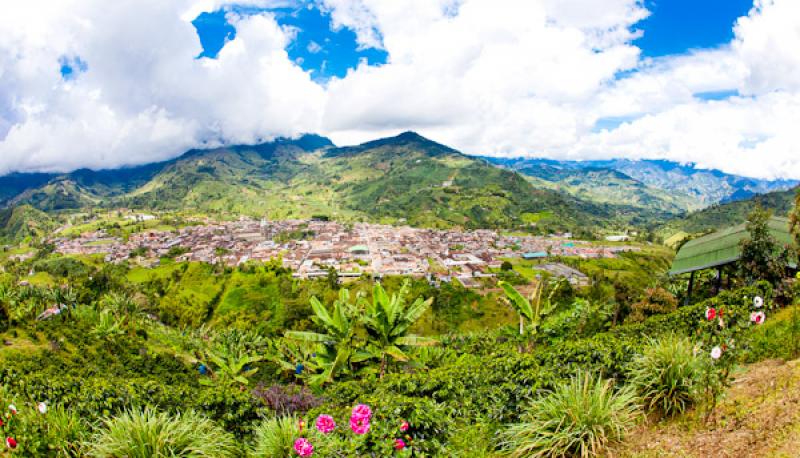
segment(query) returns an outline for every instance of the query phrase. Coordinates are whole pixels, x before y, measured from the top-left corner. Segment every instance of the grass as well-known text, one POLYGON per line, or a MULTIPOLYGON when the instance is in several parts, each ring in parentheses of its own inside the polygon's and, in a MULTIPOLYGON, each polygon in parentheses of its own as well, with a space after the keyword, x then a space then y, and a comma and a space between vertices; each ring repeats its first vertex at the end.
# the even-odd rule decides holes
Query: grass
POLYGON ((573 378, 570 383, 559 386, 555 391, 536 400, 531 404, 526 421, 511 426, 501 433, 503 447, 509 456, 517 458, 572 457, 590 458, 603 455, 609 446, 622 440, 627 432, 635 425, 639 417, 635 393, 627 387, 617 391, 612 381, 599 378, 587 373, 573 378))
POLYGON ((672 335, 664 337, 658 340, 652 340, 640 356, 634 359, 628 381, 635 387, 645 406, 648 410, 655 411, 664 416, 672 416, 683 413, 695 402, 695 386, 700 374, 700 361, 694 353, 693 344, 689 339, 672 335))
POLYGON ((249 455, 254 458, 259 457, 283 457, 294 456, 293 445, 296 438, 299 437, 299 420, 293 416, 287 416, 285 417, 268 419, 259 424, 255 431, 255 443, 249 455))
POLYGON ((217 457, 221 458, 237 456, 238 448, 234 438, 213 422, 192 411, 172 416, 149 409, 141 411, 130 411, 103 422, 103 427, 93 438, 90 447, 90 456, 99 457, 154 458, 182 457, 217 457))

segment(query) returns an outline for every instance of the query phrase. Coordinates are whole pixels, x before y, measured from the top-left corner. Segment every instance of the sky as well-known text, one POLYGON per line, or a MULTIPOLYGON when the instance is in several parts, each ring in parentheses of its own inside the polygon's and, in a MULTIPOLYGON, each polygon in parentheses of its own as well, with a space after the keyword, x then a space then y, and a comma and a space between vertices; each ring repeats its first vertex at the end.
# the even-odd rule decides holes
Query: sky
POLYGON ((0 16, 0 174, 16 171, 63 172, 85 167, 96 169, 135 165, 172 158, 191 148, 260 142, 309 132, 325 135, 342 146, 412 130, 469 154, 544 157, 561 159, 660 158, 761 178, 800 178, 800 2, 796 0, 245 0, 221 0, 9 0, 0 16))

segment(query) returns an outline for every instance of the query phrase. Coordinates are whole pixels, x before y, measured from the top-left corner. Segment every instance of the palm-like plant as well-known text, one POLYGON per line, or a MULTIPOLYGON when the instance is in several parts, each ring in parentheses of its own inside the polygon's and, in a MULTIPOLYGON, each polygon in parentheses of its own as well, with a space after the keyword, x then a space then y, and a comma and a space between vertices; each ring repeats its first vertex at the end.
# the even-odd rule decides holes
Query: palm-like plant
MULTIPOLYGON (((203 359, 211 363, 206 365, 212 368, 213 380, 217 383, 247 385, 249 377, 256 373, 258 368, 249 367, 253 364, 262 361, 267 357, 260 353, 266 345, 266 340, 256 334, 235 329, 215 334, 210 345, 204 352, 203 359)), ((202 382, 207 384, 214 383, 204 378, 202 382)))
POLYGON ((497 282, 506 295, 505 301, 508 305, 512 306, 519 315, 519 331, 520 335, 525 335, 525 329, 524 322, 526 318, 530 323, 529 333, 535 335, 543 317, 552 312, 554 307, 551 300, 556 291, 560 288, 561 283, 557 283, 544 300, 542 296, 544 288, 544 282, 537 280, 529 298, 526 298, 510 284, 504 281, 497 282))
POLYGON ((383 378, 390 358, 397 361, 404 362, 410 360, 403 347, 429 346, 438 344, 437 340, 409 334, 409 330, 416 322, 431 306, 432 298, 426 300, 419 298, 409 305, 406 300, 410 287, 410 282, 406 280, 398 292, 389 296, 379 282, 373 288, 372 302, 361 299, 365 304, 365 314, 363 319, 369 338, 368 351, 380 360, 379 376, 383 378))
POLYGON ((346 289, 341 289, 339 293, 339 299, 334 302, 332 314, 313 296, 310 301, 314 315, 311 320, 325 331, 323 332, 289 331, 284 334, 287 339, 317 345, 317 360, 323 372, 313 377, 310 382, 316 386, 333 380, 335 376, 344 370, 349 369, 353 362, 363 361, 366 357, 363 353, 357 351, 355 343, 357 322, 356 315, 356 307, 350 301, 350 292, 346 289))
POLYGON ((3 312, 7 321, 7 324, 10 325, 11 323, 12 310, 19 299, 19 295, 16 290, 16 289, 8 285, 0 285, 0 308, 3 312))

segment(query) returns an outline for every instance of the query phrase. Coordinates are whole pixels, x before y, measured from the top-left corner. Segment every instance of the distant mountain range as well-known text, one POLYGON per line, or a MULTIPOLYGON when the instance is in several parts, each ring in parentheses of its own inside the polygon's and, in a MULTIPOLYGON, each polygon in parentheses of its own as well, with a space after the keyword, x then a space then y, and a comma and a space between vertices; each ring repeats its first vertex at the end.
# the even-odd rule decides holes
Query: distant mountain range
POLYGON ((489 162, 524 173, 533 183, 596 202, 604 201, 646 208, 655 208, 676 213, 699 210, 715 204, 744 200, 763 193, 790 189, 799 183, 794 180, 764 180, 727 174, 718 170, 697 169, 693 164, 683 164, 662 160, 632 160, 624 159, 585 161, 564 161, 545 159, 508 158, 486 158, 489 162))
POLYGON ((364 220, 429 227, 512 228, 533 224, 542 231, 566 230, 592 232, 603 228, 619 230, 629 227, 653 227, 690 210, 775 189, 785 189, 795 182, 755 180, 663 161, 597 161, 577 162, 536 159, 502 159, 468 156, 410 131, 396 136, 349 147, 336 147, 328 138, 310 135, 249 146, 243 145, 204 150, 192 150, 173 160, 135 167, 95 171, 85 169, 63 174, 12 174, 0 178, 0 205, 8 209, 0 221, 0 235, 21 231, 17 222, 24 214, 42 222, 42 212, 56 213, 91 208, 127 208, 150 210, 182 210, 263 217, 274 219, 323 217, 349 221, 364 220))

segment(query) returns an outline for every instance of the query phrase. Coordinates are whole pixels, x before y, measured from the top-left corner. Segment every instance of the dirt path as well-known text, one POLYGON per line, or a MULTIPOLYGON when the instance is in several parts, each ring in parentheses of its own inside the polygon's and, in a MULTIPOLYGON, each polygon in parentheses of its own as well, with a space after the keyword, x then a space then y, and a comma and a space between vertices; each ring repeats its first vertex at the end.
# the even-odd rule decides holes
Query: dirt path
POLYGON ((659 424, 642 426, 631 435, 623 450, 616 452, 615 456, 651 458, 682 457, 725 458, 747 458, 751 457, 790 458, 800 457, 800 360, 785 362, 778 360, 770 360, 749 366, 747 370, 738 375, 727 395, 716 411, 717 424, 704 426, 693 412, 677 419, 659 424))

